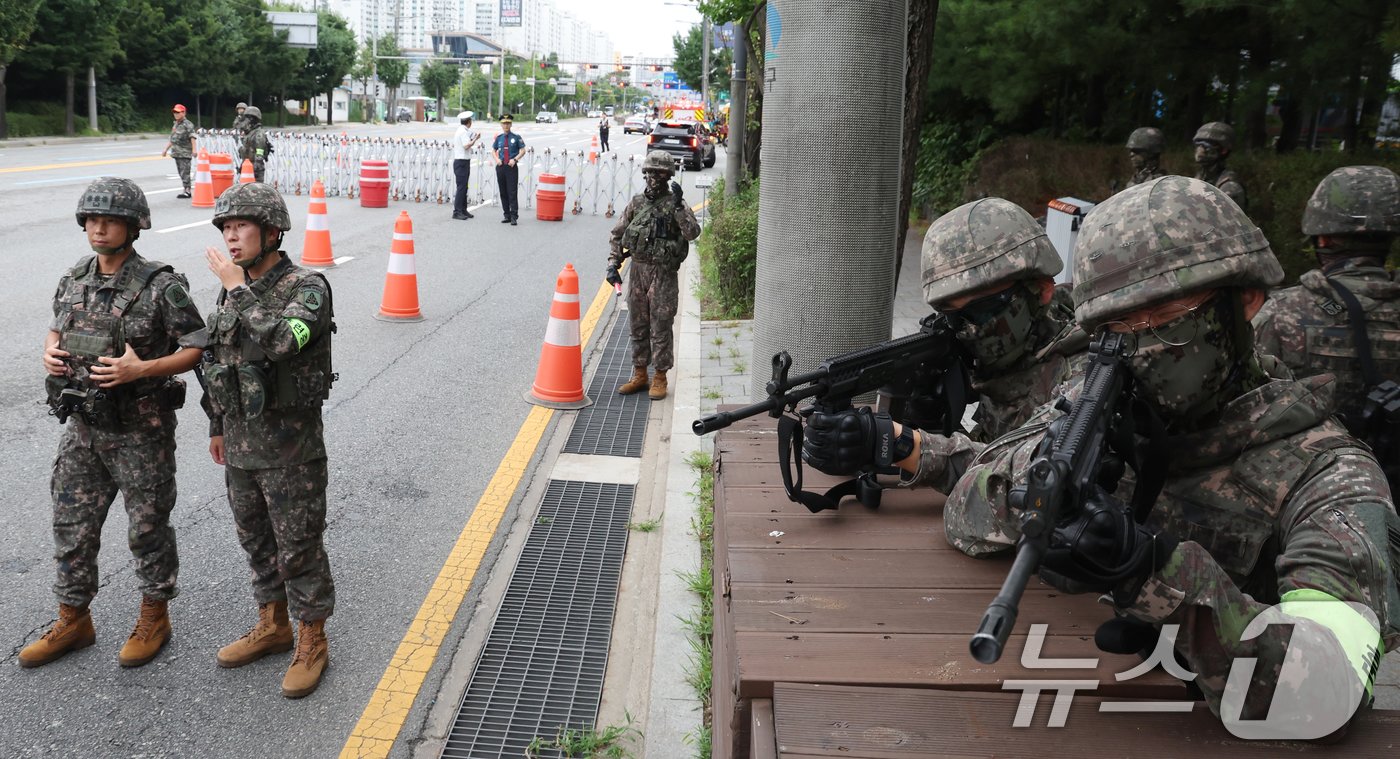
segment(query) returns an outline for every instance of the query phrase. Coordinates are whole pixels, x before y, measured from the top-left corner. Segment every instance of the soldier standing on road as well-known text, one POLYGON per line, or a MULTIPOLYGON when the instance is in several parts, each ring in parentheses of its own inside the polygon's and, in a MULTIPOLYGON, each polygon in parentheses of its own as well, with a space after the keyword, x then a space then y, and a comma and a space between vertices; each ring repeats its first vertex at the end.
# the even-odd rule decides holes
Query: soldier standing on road
POLYGON ((502 223, 508 223, 515 227, 518 221, 518 182, 519 176, 518 161, 524 150, 525 142, 520 136, 512 132, 513 118, 508 112, 499 119, 502 131, 493 141, 493 149, 497 163, 496 170, 500 200, 504 216, 502 223))
POLYGON ((233 129, 241 133, 244 131, 244 121, 243 117, 247 107, 247 103, 239 102, 235 107, 236 114, 232 126, 233 129))
MULTIPOLYGON (((1090 333, 1123 335, 1131 353, 1125 360, 1141 430, 1158 428, 1163 457, 1137 456, 1146 471, 1135 471, 1135 482, 1147 489, 1128 498, 1095 487, 1079 512, 1057 526, 1040 577, 1063 593, 1104 593, 1121 617, 1107 622, 1102 640, 1119 637, 1116 653, 1136 652, 1143 643, 1109 633, 1136 626, 1153 638, 1163 625, 1176 625, 1174 645, 1213 712, 1229 720, 1267 718, 1273 700, 1313 706, 1288 726, 1271 718, 1269 728, 1310 730, 1313 711, 1339 707, 1348 715, 1369 693, 1380 653, 1400 643, 1400 612, 1390 600, 1400 548, 1386 538, 1400 527, 1383 473, 1371 453, 1331 417, 1331 378, 1292 380, 1278 363, 1258 356, 1250 321, 1283 273, 1263 234, 1221 189, 1191 178, 1165 177, 1115 194, 1086 215, 1076 244, 1074 297, 1078 324, 1090 333), (1250 621, 1277 604, 1288 624, 1247 631, 1250 621), (1233 685, 1232 664, 1245 657, 1256 661, 1245 683, 1233 685), (1146 508, 1144 522, 1136 521, 1134 507, 1146 508)), ((970 556, 1008 551, 1020 535, 1020 510, 1009 493, 1023 482, 1048 425, 1063 413, 1049 405, 1026 426, 986 448, 949 497, 943 513, 948 541, 970 556)))
POLYGON ((174 158, 184 191, 176 198, 191 198, 190 162, 193 156, 195 126, 186 118, 186 107, 177 103, 172 109, 174 120, 168 146, 162 151, 162 158, 169 154, 174 158))
POLYGON ((259 183, 264 182, 266 161, 271 152, 271 145, 265 131, 261 125, 261 110, 255 106, 250 106, 245 109, 243 116, 245 133, 240 143, 239 160, 249 160, 253 162, 255 181, 259 183))
POLYGON ((192 368, 200 356, 203 322, 190 300, 187 282, 170 267, 141 257, 132 247, 141 230, 150 228, 150 211, 142 190, 130 180, 104 176, 90 184, 78 203, 76 217, 96 255, 86 256, 61 279, 53 303, 54 316, 45 343, 44 362, 49 405, 61 422, 71 420, 61 439, 51 481, 59 619, 42 638, 21 650, 18 657, 21 667, 38 667, 96 642, 89 606, 100 586, 97 563, 102 526, 115 496, 120 490, 129 519, 128 541, 143 595, 139 619, 118 657, 122 667, 140 667, 154 658, 171 635, 166 603, 177 595, 178 562, 175 535, 168 519, 176 501, 175 462, 175 410, 184 405, 184 383, 173 377, 192 368))
POLYGON ((665 398, 668 390, 667 373, 673 366, 673 322, 678 309, 679 292, 678 269, 689 253, 689 243, 700 235, 700 227, 694 213, 684 201, 681 185, 671 180, 675 170, 675 161, 663 151, 650 151, 644 159, 642 168, 646 189, 632 198, 612 231, 607 281, 616 284, 622 282, 618 270, 629 256, 633 259, 628 290, 629 320, 634 371, 632 377, 617 389, 620 394, 631 394, 650 387, 649 397, 654 400, 665 398), (649 379, 648 365, 656 366, 655 374, 649 379))
POLYGON ((1144 183, 1165 175, 1159 166, 1160 157, 1165 147, 1165 137, 1160 129, 1153 127, 1140 127, 1131 133, 1126 144, 1130 157, 1133 173, 1126 185, 1133 186, 1144 183))
POLYGON ((1021 426, 1039 407, 1053 399, 1058 386, 1080 372, 1088 337, 1075 326, 1072 307, 1053 283, 1064 264, 1041 226, 1022 208, 1001 198, 986 198, 958 207, 936 220, 925 235, 922 252, 924 299, 955 326, 957 338, 971 360, 971 386, 977 393, 976 427, 969 433, 955 432, 951 437, 907 426, 864 407, 831 414, 815 411, 808 416, 802 453, 804 461, 820 471, 837 476, 852 475, 877 461, 877 441, 886 427, 895 441, 892 462, 909 474, 900 487, 931 487, 946 494, 987 443, 1021 426))
POLYGON ((474 217, 467 209, 467 199, 470 171, 470 158, 471 152, 481 135, 472 128, 473 112, 464 110, 458 115, 459 125, 453 137, 453 168, 456 184, 454 203, 453 219, 466 220, 474 217))
POLYGON ((290 618, 299 620, 294 658, 282 682, 282 694, 291 699, 314 692, 329 661, 324 625, 334 608, 334 586, 322 537, 326 519, 327 464, 321 408, 334 379, 331 366, 332 303, 329 285, 321 275, 294 265, 279 245, 292 224, 281 194, 263 183, 251 183, 230 187, 217 200, 213 223, 222 232, 229 256, 211 247, 205 251, 209 266, 224 288, 209 321, 209 344, 202 367, 206 390, 202 403, 210 418, 210 452, 215 463, 226 466, 226 482, 239 540, 249 558, 259 621, 247 634, 218 651, 218 665, 227 668, 241 667, 270 654, 288 651, 294 646, 290 618))
MULTIPOLYGON (((1355 436, 1366 438, 1363 410, 1368 393, 1383 380, 1400 381, 1400 279, 1384 266, 1400 226, 1400 177, 1390 170, 1376 165, 1339 168, 1324 178, 1314 191, 1302 216, 1302 232, 1311 237, 1319 267, 1303 274, 1298 285, 1272 293, 1254 320, 1259 350, 1280 359, 1299 378, 1328 372, 1336 377, 1337 412, 1355 436)), ((1394 478, 1395 461, 1382 461, 1395 485, 1400 485, 1394 478)))
POLYGON ((1226 160, 1232 150, 1234 131, 1230 125, 1223 122, 1210 122, 1200 127, 1193 139, 1195 147, 1195 161, 1198 168, 1195 178, 1216 186, 1232 199, 1242 210, 1249 211, 1246 190, 1236 172, 1226 167, 1226 160))
POLYGON ((608 118, 604 116, 599 123, 600 152, 606 152, 610 150, 609 141, 610 124, 608 118))

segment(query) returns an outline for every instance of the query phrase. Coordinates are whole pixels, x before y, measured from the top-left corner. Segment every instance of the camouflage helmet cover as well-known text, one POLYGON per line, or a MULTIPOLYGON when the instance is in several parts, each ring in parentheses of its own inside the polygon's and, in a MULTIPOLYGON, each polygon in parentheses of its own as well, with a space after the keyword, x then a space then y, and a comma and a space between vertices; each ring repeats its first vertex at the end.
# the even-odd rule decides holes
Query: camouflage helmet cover
POLYGON ((233 218, 244 218, 253 220, 261 225, 270 226, 285 232, 291 229, 290 216, 286 205, 281 195, 268 184, 254 182, 245 184, 235 184, 221 194, 216 201, 214 216, 212 222, 217 229, 221 229, 225 220, 233 218))
POLYGON ((1065 265, 1043 229, 1022 207, 1001 198, 986 198, 956 207, 935 221, 925 235, 922 250, 923 291, 926 302, 932 305, 1006 281, 1056 276, 1065 265))
POLYGON ((1128 188, 1095 207, 1084 217, 1075 247, 1073 296, 1078 324, 1090 329, 1122 314, 1204 290, 1222 287, 1272 287, 1280 282, 1284 276, 1265 236, 1227 194, 1207 182, 1179 176, 1168 176, 1128 188))
POLYGON ((256 106, 247 106, 242 115, 245 118, 250 118, 261 121, 262 119, 261 109, 256 106))
POLYGON ((675 174, 675 161, 668 153, 658 150, 654 150, 647 153, 644 159, 641 169, 643 172, 652 171, 661 171, 670 174, 675 174))
POLYGON ((1165 137, 1161 129, 1154 127, 1139 127, 1130 134, 1125 147, 1130 150, 1140 150, 1144 152, 1155 154, 1161 154, 1165 147, 1165 137))
POLYGON ((136 223, 140 229, 150 229, 151 225, 149 206, 145 194, 135 182, 129 179, 108 176, 96 179, 88 187, 80 198, 75 214, 79 227, 85 226, 85 220, 88 216, 95 215, 120 217, 136 223))
POLYGON ((1319 183, 1308 202, 1303 215, 1301 227, 1304 235, 1393 234, 1400 233, 1400 179, 1392 170, 1378 166, 1353 166, 1335 169, 1319 183))
POLYGON ((1234 136, 1234 130, 1232 126, 1223 122, 1208 122, 1200 127, 1193 138, 1193 142, 1208 141, 1218 144, 1221 148, 1227 151, 1232 148, 1234 136))

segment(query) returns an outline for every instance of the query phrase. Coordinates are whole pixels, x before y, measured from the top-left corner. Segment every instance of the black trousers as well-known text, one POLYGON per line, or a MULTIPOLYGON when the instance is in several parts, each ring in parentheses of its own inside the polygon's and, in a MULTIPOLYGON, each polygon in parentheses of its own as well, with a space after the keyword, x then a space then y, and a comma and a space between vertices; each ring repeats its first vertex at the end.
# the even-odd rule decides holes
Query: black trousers
POLYGON ((609 151, 609 130, 600 130, 600 147, 601 151, 609 151))
POLYGON ((518 166, 512 166, 505 164, 497 164, 496 172, 502 209, 505 219, 518 219, 518 166))
POLYGON ((456 184, 456 190, 454 200, 454 215, 460 215, 467 212, 467 198, 470 169, 470 161, 466 159, 454 159, 453 168, 456 184))

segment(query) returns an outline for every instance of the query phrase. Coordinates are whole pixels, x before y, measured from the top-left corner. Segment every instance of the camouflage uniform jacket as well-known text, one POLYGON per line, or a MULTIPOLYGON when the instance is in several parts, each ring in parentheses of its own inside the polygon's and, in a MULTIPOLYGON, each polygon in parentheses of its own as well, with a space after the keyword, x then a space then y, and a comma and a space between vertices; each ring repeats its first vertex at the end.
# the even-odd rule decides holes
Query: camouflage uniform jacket
MULTIPOLYGON (((121 339, 132 346, 141 360, 151 360, 170 355, 185 347, 204 348, 204 322, 189 296, 187 281, 184 276, 167 271, 160 271, 154 275, 122 314, 120 322, 121 339)), ((53 318, 48 328, 63 335, 79 311, 106 313, 112 311, 114 299, 129 286, 128 281, 148 267, 162 268, 161 263, 148 261, 133 250, 116 275, 103 275, 98 272, 97 255, 88 255, 61 278, 53 299, 53 318)), ((118 393, 119 403, 140 418, 124 432, 95 429, 74 417, 83 445, 102 450, 145 441, 144 434, 162 435, 160 415, 174 410, 157 408, 147 400, 166 383, 166 378, 145 378, 122 386, 118 393)), ((86 387, 91 362, 74 356, 67 361, 73 381, 86 387)), ((118 356, 124 352, 124 346, 114 347, 118 356)))
POLYGON ((1210 183, 1224 192, 1243 210, 1248 211, 1247 191, 1235 171, 1220 166, 1218 171, 1213 167, 1209 169, 1200 169, 1195 178, 1210 183))
POLYGON ((230 291, 208 319, 209 347, 205 356, 206 391, 201 402, 210 418, 210 437, 224 435, 226 456, 229 465, 242 469, 274 468, 326 458, 321 407, 333 380, 329 370, 330 334, 333 328, 330 289, 321 275, 294 265, 284 253, 280 261, 258 279, 230 291), (210 369, 211 365, 239 368, 251 363, 264 365, 268 400, 261 414, 249 417, 235 409, 224 408, 218 399, 210 369))
POLYGON ((609 263, 619 267, 629 254, 637 263, 655 263, 674 271, 678 269, 688 253, 688 243, 698 237, 701 230, 693 211, 682 201, 676 200, 670 191, 653 200, 641 192, 631 199, 611 233, 609 263), (665 237, 654 237, 654 222, 659 216, 665 237))
POLYGON ((973 371, 972 386, 979 396, 973 430, 967 434, 956 432, 950 437, 924 430, 920 431, 919 465, 915 474, 900 484, 904 487, 932 487, 942 493, 949 492, 973 459, 988 443, 1019 428, 1040 408, 1063 393, 1062 384, 1084 373, 1083 361, 1089 337, 1074 323, 1072 309, 1062 291, 1057 289, 1055 298, 1034 328, 1034 353, 1021 362, 1020 366, 995 377, 981 378, 973 371))
POLYGON ((269 156, 270 152, 270 142, 265 131, 260 125, 249 130, 242 136, 239 152, 239 160, 251 160, 257 165, 264 164, 269 156))
POLYGON ((174 158, 192 158, 195 128, 188 118, 174 122, 170 136, 170 156, 174 158))
POLYGON ((1148 182, 1168 174, 1158 166, 1150 166, 1139 170, 1133 173, 1129 179, 1126 186, 1129 187, 1148 182))
MULTIPOLYGON (((1385 621, 1394 598, 1396 557, 1367 533, 1367 526, 1395 519, 1391 494, 1375 458, 1329 416, 1331 379, 1317 377, 1299 381, 1276 379, 1229 402, 1215 428, 1171 439, 1168 477, 1148 522, 1181 540, 1164 567, 1151 575, 1134 603, 1122 613, 1155 624, 1179 624, 1176 646, 1217 715, 1231 662, 1240 657, 1259 658, 1243 719, 1264 716, 1247 713, 1261 705, 1266 709, 1289 649, 1289 627, 1272 624, 1258 637, 1241 640, 1246 624, 1289 591, 1308 589, 1364 605, 1385 621)), ((1007 503, 1010 488, 1023 483, 1046 425, 1062 414, 1048 406, 1024 429, 985 449, 945 504, 945 529, 949 542, 969 556, 1010 550, 1019 532, 1019 522, 1007 503)), ((1339 649, 1336 637, 1320 623, 1300 618, 1292 633, 1295 645, 1306 635, 1314 651, 1339 649)), ((1389 625, 1383 643, 1392 649, 1400 642, 1400 631, 1389 625)))
MULTIPOLYGON (((1262 352, 1275 356, 1299 377, 1331 372, 1336 378, 1337 412, 1347 418, 1360 411, 1367 390, 1355 346, 1354 334, 1346 307, 1320 270, 1312 270, 1301 276, 1299 285, 1271 293, 1264 306, 1253 320, 1256 332, 1256 346, 1262 352)), ((1400 284, 1395 273, 1380 267, 1359 265, 1354 259, 1332 272, 1332 277, 1354 294, 1366 313, 1366 329, 1374 362, 1381 377, 1400 381, 1400 284)))

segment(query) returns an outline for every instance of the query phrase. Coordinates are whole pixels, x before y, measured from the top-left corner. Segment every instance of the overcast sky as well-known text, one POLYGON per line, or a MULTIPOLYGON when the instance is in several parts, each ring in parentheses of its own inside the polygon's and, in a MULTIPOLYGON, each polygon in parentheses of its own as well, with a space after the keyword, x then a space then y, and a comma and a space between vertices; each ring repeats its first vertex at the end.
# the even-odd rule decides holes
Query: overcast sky
POLYGON ((700 16, 693 3, 685 0, 553 0, 560 10, 570 12, 611 37, 616 48, 624 55, 639 55, 654 57, 673 55, 672 36, 678 32, 683 32, 700 22, 700 16))

